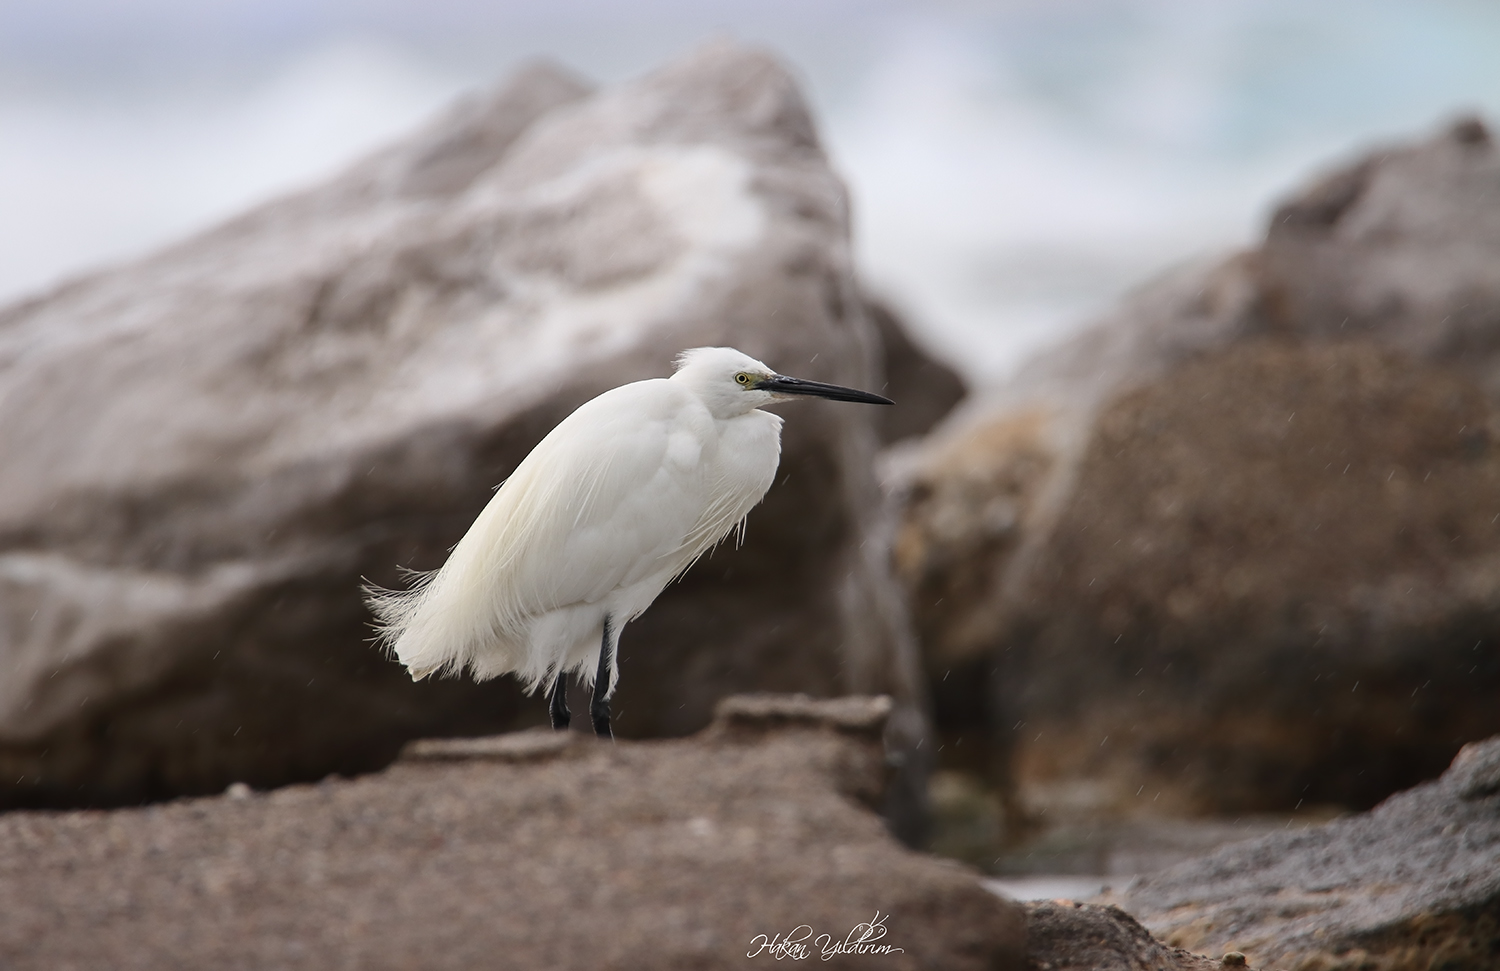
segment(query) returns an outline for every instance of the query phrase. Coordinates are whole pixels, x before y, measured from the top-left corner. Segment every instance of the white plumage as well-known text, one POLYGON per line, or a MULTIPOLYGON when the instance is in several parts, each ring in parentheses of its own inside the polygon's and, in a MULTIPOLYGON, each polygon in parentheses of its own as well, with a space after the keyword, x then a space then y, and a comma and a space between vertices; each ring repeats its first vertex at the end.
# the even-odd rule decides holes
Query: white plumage
MULTIPOLYGON (((565 673, 578 670, 587 684, 608 670, 595 692, 596 704, 609 696, 618 678, 617 641, 622 626, 645 611, 668 583, 742 523, 772 484, 779 461, 781 417, 757 409, 785 395, 805 394, 884 403, 878 396, 778 375, 761 362, 731 348, 699 348, 682 353, 672 378, 640 381, 609 390, 581 406, 547 435, 505 481, 439 570, 420 576, 408 591, 368 590, 380 637, 414 678, 466 672, 479 681, 514 672, 528 688, 565 683, 565 673)), ((566 699, 554 703, 554 721, 567 725, 566 699)))

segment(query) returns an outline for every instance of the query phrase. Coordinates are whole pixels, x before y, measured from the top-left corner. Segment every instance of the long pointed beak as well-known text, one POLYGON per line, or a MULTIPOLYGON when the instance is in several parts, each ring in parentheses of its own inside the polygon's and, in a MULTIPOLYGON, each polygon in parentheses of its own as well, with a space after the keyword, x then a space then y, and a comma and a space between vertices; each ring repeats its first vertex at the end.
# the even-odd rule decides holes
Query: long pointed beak
POLYGON ((886 405, 895 404, 892 400, 876 394, 825 383, 780 375, 776 375, 758 382, 755 386, 756 390, 762 390, 785 395, 815 396, 833 400, 886 405))

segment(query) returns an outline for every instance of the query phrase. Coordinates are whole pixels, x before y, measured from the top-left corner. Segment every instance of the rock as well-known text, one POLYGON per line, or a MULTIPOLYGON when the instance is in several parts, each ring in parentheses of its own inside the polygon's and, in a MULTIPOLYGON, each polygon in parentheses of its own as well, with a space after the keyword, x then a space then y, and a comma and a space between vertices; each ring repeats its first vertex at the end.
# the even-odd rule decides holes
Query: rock
POLYGON ((1445 361, 1475 374, 1492 394, 1500 392, 1500 200, 1500 154, 1481 121, 1466 118, 1427 143, 1379 150, 1318 180, 1282 204, 1273 215, 1259 258, 1259 313, 1264 327, 1272 332, 1327 338, 1367 336, 1425 359, 1445 361))
POLYGON ((865 301, 865 314, 879 334, 885 382, 880 392, 896 401, 896 407, 882 409, 875 414, 877 432, 882 443, 888 444, 926 434, 954 409, 967 394, 966 384, 956 371, 924 350, 912 337, 907 326, 889 304, 867 297, 865 301))
POLYGON ((1491 740, 1485 744, 1472 743, 1464 747, 1455 758, 1446 777, 1462 799, 1482 799, 1500 793, 1500 743, 1491 740))
POLYGON ((937 715, 955 724, 971 724, 984 718, 990 657, 1008 627, 1018 585, 1049 536, 1071 486, 1097 414, 1110 396, 1161 377, 1175 364, 1210 349, 1227 345, 1244 335, 1255 294, 1247 259, 1234 259, 1217 266, 1191 266, 1174 271, 1138 291, 1088 333, 1044 354, 1019 371, 1010 383, 972 398, 925 441, 887 454, 886 483, 903 509, 893 559, 909 596, 929 677, 938 696, 937 715), (944 677, 956 669, 966 676, 944 677))
MULTIPOLYGON (((0 664, 0 805, 112 804, 379 769, 415 736, 479 734, 544 722, 543 707, 509 682, 416 684, 372 648, 360 581, 396 585, 399 567, 433 569, 529 448, 577 405, 613 385, 668 373, 678 350, 702 344, 733 344, 791 373, 857 386, 877 381, 878 348, 851 273, 845 190, 829 169, 793 79, 767 55, 717 44, 634 82, 594 94, 556 70, 537 66, 327 184, 270 204, 135 264, 97 273, 0 313, 0 664)), ((789 410, 779 482, 751 517, 745 546, 718 549, 624 633, 616 727, 625 736, 683 735, 705 725, 716 699, 737 690, 884 691, 897 698, 891 738, 919 738, 918 674, 874 519, 881 505, 870 465, 877 443, 870 409, 815 402, 789 410)))
POLYGON ((967 404, 923 445, 895 457, 886 474, 905 507, 893 558, 911 598, 939 727, 971 740, 965 759, 990 773, 1012 820, 1041 805, 1080 798, 1105 812, 1246 812, 1318 803, 1363 807, 1439 772, 1463 742, 1500 732, 1500 530, 1495 520, 1500 411, 1500 152, 1469 122, 1422 145, 1382 151, 1304 191, 1279 209, 1261 248, 1216 264, 1182 267, 1136 293, 1085 335, 1036 359, 1010 384, 967 404))
POLYGON ((1287 832, 1225 847, 1218 852, 1137 882, 1119 899, 1123 906, 1169 943, 1201 950, 1242 951, 1254 964, 1302 969, 1368 969, 1372 971, 1472 971, 1495 968, 1500 956, 1500 795, 1475 796, 1469 789, 1469 766, 1500 764, 1500 737, 1467 746, 1449 771, 1438 780, 1391 797, 1374 810, 1303 831, 1287 832))
POLYGON ((1027 933, 1027 971, 1207 971, 1233 965, 1163 944, 1128 914, 1117 907, 1058 900, 1025 902, 1027 933))
POLYGON ((1499 731, 1500 529, 1494 522, 1500 490, 1500 452, 1489 446, 1488 429, 1500 429, 1500 410, 1463 376, 1362 342, 1307 346, 1249 342, 1203 356, 1164 380, 1119 398, 1099 416, 1069 497, 1024 586, 1007 666, 1009 702, 1034 730, 1016 766, 1022 778, 1106 778, 1127 800, 1180 811, 1269 811, 1305 802, 1368 806, 1414 780, 1437 775, 1462 741, 1499 731))
POLYGON ((877 735, 890 716, 892 705, 889 697, 818 700, 805 695, 752 694, 733 696, 720 701, 716 707, 713 728, 720 731, 757 731, 788 725, 818 725, 848 732, 877 735))
MULTIPOLYGON (((973 871, 903 849, 865 804, 878 795, 885 768, 879 740, 885 707, 875 700, 841 699, 825 707, 793 701, 797 719, 776 718, 749 735, 724 723, 691 739, 606 744, 580 733, 531 732, 486 739, 422 742, 382 774, 291 787, 241 800, 214 798, 103 812, 13 812, 0 817, 0 951, 8 969, 330 968, 523 968, 742 967, 752 952, 761 964, 776 960, 762 944, 812 945, 812 961, 857 927, 866 951, 833 955, 830 967, 1019 969, 1024 962, 1026 926, 1021 907, 987 892, 973 871), (564 739, 541 756, 531 739, 564 739)), ((743 725, 760 702, 725 708, 743 725)))

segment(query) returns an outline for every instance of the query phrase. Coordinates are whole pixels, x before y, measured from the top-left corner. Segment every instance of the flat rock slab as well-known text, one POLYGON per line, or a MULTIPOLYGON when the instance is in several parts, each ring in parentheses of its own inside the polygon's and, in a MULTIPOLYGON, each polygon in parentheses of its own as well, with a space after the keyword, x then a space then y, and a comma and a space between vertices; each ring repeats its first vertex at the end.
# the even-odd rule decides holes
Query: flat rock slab
POLYGON ((8 969, 236 969, 716 968, 777 964, 766 944, 803 943, 821 965, 821 948, 855 935, 864 951, 834 955, 825 967, 1018 969, 1024 960, 1025 918, 1019 906, 994 896, 965 868, 902 849, 871 810, 887 773, 879 737, 883 702, 834 703, 821 721, 818 702, 791 702, 803 717, 754 720, 745 711, 686 741, 602 743, 581 734, 523 733, 497 738, 414 746, 385 773, 259 793, 235 786, 226 796, 114 811, 16 812, 0 817, 0 965, 8 969))
POLYGON ((1393 796, 1373 811, 1303 832, 1280 834, 1238 844, 1140 881, 1121 898, 1122 905, 1168 943, 1211 952, 1239 950, 1260 964, 1306 971, 1429 971, 1486 971, 1500 966, 1500 738, 1467 745, 1441 779, 1393 796))

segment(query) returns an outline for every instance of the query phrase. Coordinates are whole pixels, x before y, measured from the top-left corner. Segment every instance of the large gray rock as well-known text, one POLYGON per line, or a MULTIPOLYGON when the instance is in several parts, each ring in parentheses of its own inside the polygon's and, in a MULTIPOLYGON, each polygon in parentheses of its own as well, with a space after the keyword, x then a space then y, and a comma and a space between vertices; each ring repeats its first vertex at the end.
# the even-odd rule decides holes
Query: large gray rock
POLYGON ((1276 333, 1339 339, 1365 335, 1423 358, 1457 365, 1481 378, 1491 393, 1500 393, 1500 220, 1500 152, 1482 121, 1467 118, 1426 143, 1380 149, 1316 180, 1276 209, 1259 255, 1258 312, 1263 328, 1276 333))
POLYGON ((845 698, 830 702, 764 696, 731 700, 711 730, 693 739, 609 744, 577 733, 525 732, 490 738, 416 743, 406 758, 382 774, 260 793, 238 787, 224 797, 105 812, 11 813, 0 816, 0 962, 6 969, 215 969, 734 968, 781 963, 767 945, 805 947, 820 967, 1021 971, 1027 923, 1021 907, 987 892, 973 871, 901 848, 872 811, 888 774, 880 739, 889 699, 845 698))
MULTIPOLYGON (((595 94, 557 70, 535 67, 326 185, 277 201, 145 260, 78 280, 0 314, 0 686, 0 804, 105 803, 219 790, 235 779, 262 786, 381 766, 412 736, 487 732, 542 720, 540 707, 508 682, 415 684, 371 647, 360 578, 395 586, 398 567, 433 568, 532 445, 578 404, 613 385, 667 373, 681 348, 730 343, 788 372, 855 386, 878 385, 878 348, 851 273, 845 190, 829 169, 803 101, 787 72, 763 54, 718 44, 632 83, 595 94)), ((720 548, 624 634, 617 726, 624 736, 683 735, 707 723, 714 700, 734 690, 888 691, 901 702, 893 732, 911 742, 920 731, 915 668, 878 537, 868 532, 880 498, 869 468, 876 443, 870 410, 822 402, 789 409, 781 474, 739 548, 720 548)))
POLYGON ((1466 746, 1440 779, 1392 797, 1371 812, 1298 832, 1287 832, 1231 846, 1134 884, 1118 901, 1167 942, 1202 951, 1238 950, 1258 965, 1325 971, 1364 969, 1371 971, 1484 971, 1500 966, 1500 737, 1466 746))
POLYGON ((1184 266, 1141 290, 1089 332, 1025 366, 1015 381, 972 404, 920 447, 895 454, 889 472, 906 505, 894 556, 911 598, 939 722, 949 735, 967 735, 969 762, 987 766, 1012 814, 1064 799, 1112 812, 1290 810, 1301 802, 1362 807, 1440 771, 1462 743, 1500 730, 1500 505, 1500 456, 1493 444, 1500 427, 1500 154, 1477 122, 1465 122, 1424 144, 1381 151, 1314 185, 1278 209, 1262 247, 1213 266, 1184 266))

